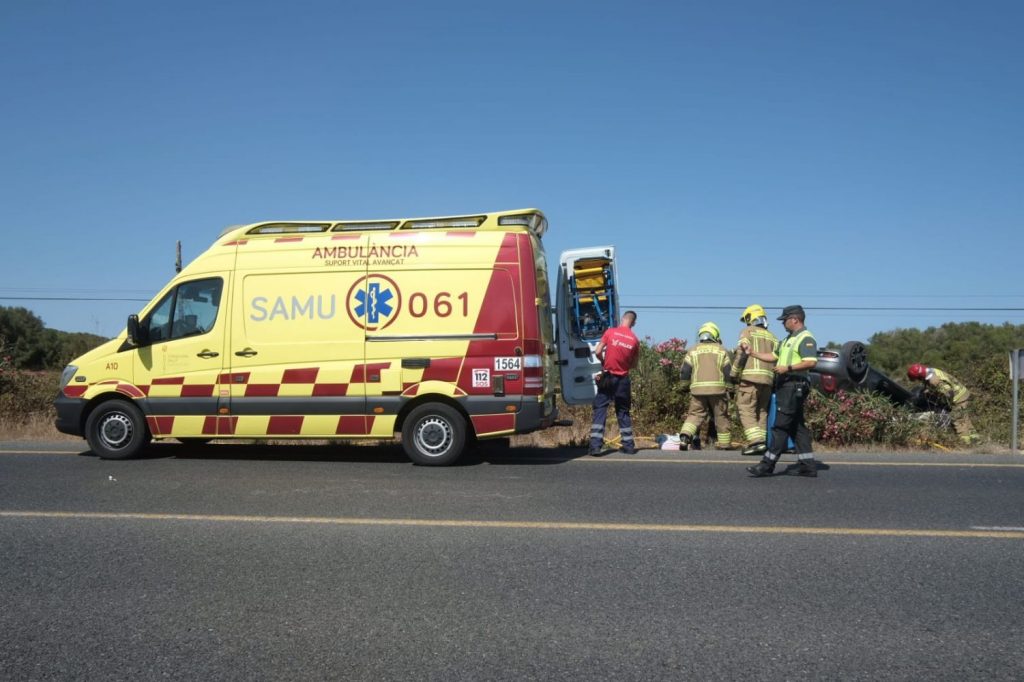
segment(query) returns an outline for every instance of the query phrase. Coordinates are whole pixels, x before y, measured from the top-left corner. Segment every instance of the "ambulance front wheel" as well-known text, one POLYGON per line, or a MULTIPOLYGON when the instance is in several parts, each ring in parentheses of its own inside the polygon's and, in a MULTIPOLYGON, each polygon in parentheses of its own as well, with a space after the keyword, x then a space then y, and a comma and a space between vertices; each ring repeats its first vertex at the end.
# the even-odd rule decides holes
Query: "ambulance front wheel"
POLYGON ((402 444, 407 455, 416 464, 432 466, 442 466, 454 463, 462 453, 466 442, 466 423, 464 417, 456 409, 441 403, 426 403, 413 409, 405 419, 402 430, 402 444))
POLYGON ((115 399, 103 403, 94 409, 86 421, 85 436, 91 450, 100 457, 106 459, 127 459, 136 456, 151 440, 143 414, 134 404, 123 400, 115 399))

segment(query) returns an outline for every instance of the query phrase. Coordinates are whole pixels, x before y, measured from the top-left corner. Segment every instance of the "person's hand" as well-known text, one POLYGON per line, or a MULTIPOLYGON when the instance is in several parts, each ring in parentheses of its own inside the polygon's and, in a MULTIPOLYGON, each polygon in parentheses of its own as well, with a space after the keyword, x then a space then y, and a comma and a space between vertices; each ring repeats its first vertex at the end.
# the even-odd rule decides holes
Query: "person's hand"
POLYGON ((788 368, 785 366, 777 365, 774 369, 775 374, 784 375, 788 372, 788 368))
POLYGON ((739 347, 746 352, 749 352, 749 348, 750 344, 748 340, 744 338, 739 341, 739 347))

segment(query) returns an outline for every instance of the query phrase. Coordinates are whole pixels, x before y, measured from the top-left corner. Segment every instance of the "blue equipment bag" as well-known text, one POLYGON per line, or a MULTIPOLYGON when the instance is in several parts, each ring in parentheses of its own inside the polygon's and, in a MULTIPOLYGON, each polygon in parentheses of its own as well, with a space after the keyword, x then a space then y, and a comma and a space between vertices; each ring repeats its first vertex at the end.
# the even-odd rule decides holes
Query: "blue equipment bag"
MULTIPOLYGON (((775 422, 776 412, 776 397, 774 391, 771 397, 767 422, 767 432, 766 443, 769 449, 772 447, 772 430, 775 422)), ((784 452, 793 451, 795 450, 795 444, 792 438, 787 438, 787 446, 784 450, 784 452)))

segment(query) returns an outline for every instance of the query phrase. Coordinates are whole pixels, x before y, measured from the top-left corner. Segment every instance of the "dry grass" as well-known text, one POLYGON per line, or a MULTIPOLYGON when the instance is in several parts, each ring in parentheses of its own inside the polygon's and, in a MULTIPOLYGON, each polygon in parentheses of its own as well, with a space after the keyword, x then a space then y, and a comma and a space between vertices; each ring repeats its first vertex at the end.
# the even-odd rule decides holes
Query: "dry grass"
POLYGON ((79 437, 63 434, 57 431, 54 425, 55 415, 48 413, 36 413, 25 415, 19 415, 15 418, 8 415, 0 415, 0 440, 47 441, 67 441, 80 440, 79 437))
MULTIPOLYGON (((559 405, 559 419, 573 419, 573 425, 568 427, 557 427, 536 432, 512 437, 511 443, 515 447, 534 447, 545 448, 568 447, 586 447, 589 443, 592 415, 592 408, 588 406, 568 406, 563 403, 559 405)), ((619 434, 613 410, 609 410, 606 426, 605 438, 609 443, 617 445, 619 434)), ((644 448, 656 447, 655 434, 636 434, 637 447, 644 448)))

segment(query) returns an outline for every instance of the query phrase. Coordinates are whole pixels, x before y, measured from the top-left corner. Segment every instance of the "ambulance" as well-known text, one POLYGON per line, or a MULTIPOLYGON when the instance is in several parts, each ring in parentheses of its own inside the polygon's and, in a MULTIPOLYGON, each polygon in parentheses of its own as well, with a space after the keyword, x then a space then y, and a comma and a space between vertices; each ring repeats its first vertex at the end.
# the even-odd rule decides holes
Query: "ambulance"
POLYGON ((600 368, 591 351, 605 329, 618 323, 613 247, 594 247, 565 253, 559 263, 557 303, 553 306, 542 238, 548 225, 540 210, 525 209, 476 215, 388 220, 265 222, 230 228, 207 250, 176 275, 137 315, 131 315, 121 335, 73 361, 64 371, 56 403, 58 431, 83 437, 100 458, 133 458, 154 438, 198 444, 229 439, 389 439, 398 434, 409 459, 424 465, 450 465, 478 439, 499 438, 559 425, 555 396, 560 390, 568 404, 588 403, 594 395, 593 374, 600 368))

